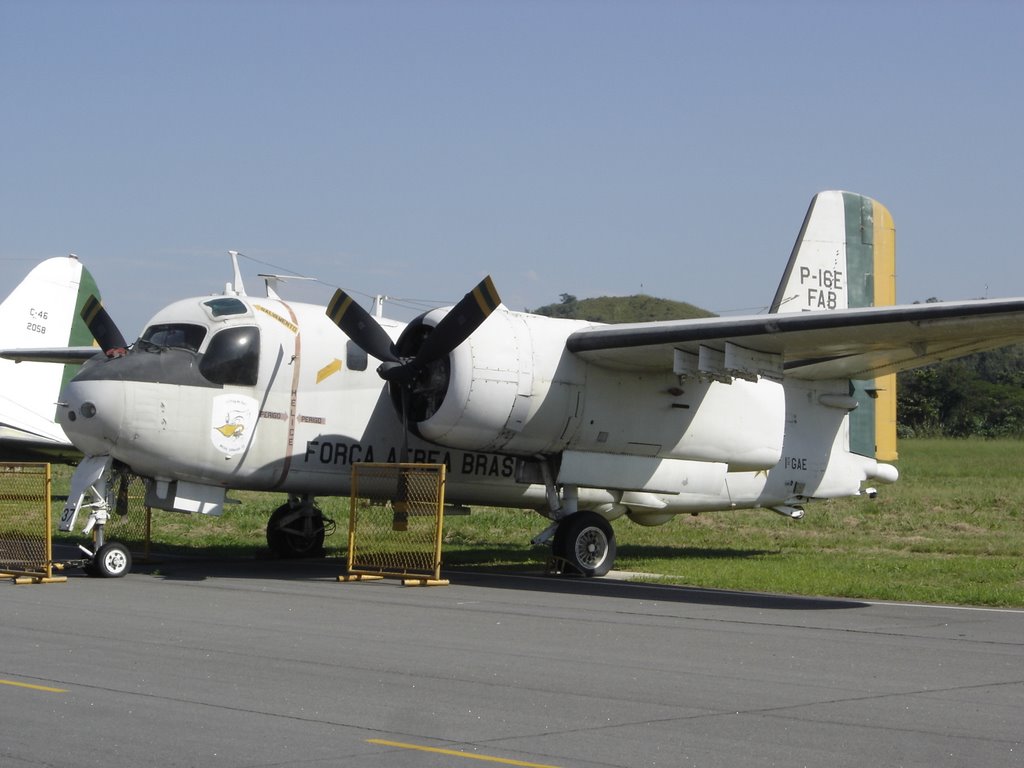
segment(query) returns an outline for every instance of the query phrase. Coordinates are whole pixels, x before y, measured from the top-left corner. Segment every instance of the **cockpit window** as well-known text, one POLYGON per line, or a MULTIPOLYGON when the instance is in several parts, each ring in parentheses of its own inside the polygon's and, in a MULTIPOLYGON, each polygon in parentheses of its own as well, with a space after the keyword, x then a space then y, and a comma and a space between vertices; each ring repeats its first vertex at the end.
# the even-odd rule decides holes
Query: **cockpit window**
POLYGON ((346 363, 349 370, 364 371, 368 368, 368 354, 350 340, 347 342, 346 353, 346 363))
POLYGON ((209 380, 217 384, 252 386, 256 384, 258 375, 260 336, 258 328, 254 326, 224 328, 213 336, 199 366, 200 373, 209 380))
POLYGON ((213 318, 225 316, 244 314, 248 312, 247 306, 239 299, 232 297, 219 297, 204 302, 204 305, 213 318))
POLYGON ((180 348, 189 350, 194 352, 198 350, 206 334, 206 329, 202 326, 183 323, 175 323, 171 324, 159 324, 148 327, 141 336, 136 347, 144 351, 151 351, 169 348, 180 348))

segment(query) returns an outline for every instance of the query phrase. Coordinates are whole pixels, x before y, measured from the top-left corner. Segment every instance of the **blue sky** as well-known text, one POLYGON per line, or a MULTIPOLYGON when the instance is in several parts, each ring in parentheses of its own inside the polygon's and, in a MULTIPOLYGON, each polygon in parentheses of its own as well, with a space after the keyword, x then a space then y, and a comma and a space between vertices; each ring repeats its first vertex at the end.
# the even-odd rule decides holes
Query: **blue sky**
POLYGON ((898 300, 1024 295, 1024 266, 1018 234, 1024 210, 1023 2, 728 2, 439 1, 435 2, 47 1, 3 0, 0 4, 0 287, 10 287, 43 258, 76 252, 98 280, 107 308, 130 338, 160 306, 182 297, 217 292, 231 276, 227 251, 235 248, 260 263, 243 262, 250 293, 260 288, 256 271, 288 271, 319 278, 324 284, 284 287, 287 298, 326 301, 334 285, 364 297, 381 292, 400 298, 394 313, 408 318, 410 305, 455 301, 485 274, 491 274, 506 304, 518 310, 557 301, 562 292, 582 297, 641 293, 688 301, 718 312, 757 311, 770 302, 812 194, 837 187, 870 195, 887 205, 897 222, 898 300))

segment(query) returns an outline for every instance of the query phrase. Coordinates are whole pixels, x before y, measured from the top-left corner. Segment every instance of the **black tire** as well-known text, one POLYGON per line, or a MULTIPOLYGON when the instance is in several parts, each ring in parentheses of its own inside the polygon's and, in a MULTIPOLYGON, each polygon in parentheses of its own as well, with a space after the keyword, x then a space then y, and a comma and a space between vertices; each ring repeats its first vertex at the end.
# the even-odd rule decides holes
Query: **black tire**
POLYGON ((131 571, 132 559, 130 552, 126 546, 118 542, 108 542, 98 550, 92 562, 84 568, 88 575, 106 578, 118 578, 122 577, 131 571))
POLYGON ((564 559, 570 567, 587 577, 604 576, 612 569, 616 554, 616 544, 612 527, 605 518, 591 511, 580 511, 563 520, 557 529, 553 545, 554 554, 564 559))
POLYGON ((303 515, 285 503, 273 512, 268 522, 266 532, 268 547, 276 557, 287 559, 324 557, 325 524, 324 517, 317 509, 312 516, 303 515))

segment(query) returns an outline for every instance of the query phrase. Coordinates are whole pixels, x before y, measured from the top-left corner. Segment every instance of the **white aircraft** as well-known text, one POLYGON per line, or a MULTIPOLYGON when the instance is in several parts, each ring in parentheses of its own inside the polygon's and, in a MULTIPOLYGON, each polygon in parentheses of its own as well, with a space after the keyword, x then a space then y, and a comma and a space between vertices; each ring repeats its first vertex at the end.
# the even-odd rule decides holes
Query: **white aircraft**
POLYGON ((60 390, 78 369, 78 362, 100 351, 92 343, 92 334, 80 315, 89 297, 98 294, 94 278, 75 255, 47 259, 36 266, 0 305, 0 347, 19 350, 24 355, 0 354, 0 461, 76 461, 82 457, 55 420, 60 390), (15 362, 16 359, 30 359, 36 362, 15 362))
MULTIPOLYGON (((156 313, 126 355, 113 350, 124 345, 102 313, 95 334, 108 355, 87 363, 64 390, 58 420, 86 457, 76 473, 60 527, 70 531, 85 497, 101 545, 109 474, 123 465, 147 479, 147 504, 159 509, 220 514, 227 489, 280 490, 289 498, 269 517, 268 542, 281 555, 301 555, 321 550, 325 526, 314 497, 348 494, 353 462, 401 460, 407 447, 411 461, 447 464, 447 503, 535 509, 550 523, 534 542, 548 542, 570 568, 590 577, 606 574, 617 550, 610 521, 623 515, 642 525, 661 525, 678 514, 760 507, 799 518, 807 501, 876 493, 870 484, 895 482, 895 372, 1024 339, 1024 299, 895 306, 894 226, 888 210, 871 199, 846 192, 823 192, 814 198, 769 313, 753 316, 610 325, 543 317, 504 308, 488 277, 450 310, 433 310, 407 324, 377 318, 339 290, 327 308, 284 301, 271 289, 260 299, 244 292, 235 259, 235 282, 221 295, 179 301, 156 313)), ((129 568, 115 542, 95 571, 115 577, 129 568)))

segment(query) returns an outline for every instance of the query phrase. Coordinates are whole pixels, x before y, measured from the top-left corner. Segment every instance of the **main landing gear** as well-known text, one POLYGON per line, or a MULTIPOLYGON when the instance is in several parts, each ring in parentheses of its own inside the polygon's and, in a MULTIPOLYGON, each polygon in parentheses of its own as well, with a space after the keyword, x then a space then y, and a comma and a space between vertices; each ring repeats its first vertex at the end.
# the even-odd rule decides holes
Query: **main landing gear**
POLYGON ((558 486, 555 482, 555 471, 547 461, 541 461, 539 467, 544 481, 548 505, 547 517, 554 522, 532 540, 537 546, 551 541, 553 568, 555 572, 575 572, 587 577, 598 577, 606 575, 613 567, 616 555, 616 543, 613 529, 607 518, 592 510, 578 510, 579 488, 573 485, 558 486))
POLYGON ((334 532, 336 521, 326 518, 310 496, 306 495, 300 496, 290 495, 288 502, 277 508, 272 514, 268 522, 266 532, 268 546, 275 557, 288 559, 321 557, 325 555, 324 544, 325 536, 334 532))
POLYGON ((591 511, 579 511, 558 522, 552 541, 552 553, 556 560, 560 560, 564 566, 586 577, 604 576, 612 569, 616 554, 616 544, 612 526, 603 516, 591 511))

